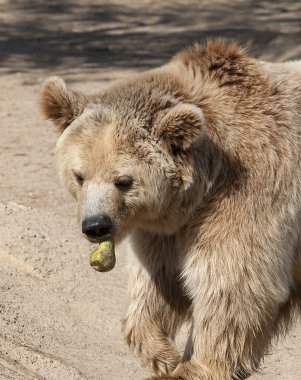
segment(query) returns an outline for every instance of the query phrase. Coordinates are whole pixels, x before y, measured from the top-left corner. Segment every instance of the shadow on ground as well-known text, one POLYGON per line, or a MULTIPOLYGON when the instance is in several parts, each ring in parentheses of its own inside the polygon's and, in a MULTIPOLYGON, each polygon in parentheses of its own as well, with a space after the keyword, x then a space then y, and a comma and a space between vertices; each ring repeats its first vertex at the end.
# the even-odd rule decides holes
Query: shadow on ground
POLYGON ((71 68, 82 66, 87 68, 91 67, 140 68, 148 68, 162 63, 177 51, 191 43, 218 36, 237 39, 245 45, 252 55, 266 59, 277 60, 301 58, 301 1, 265 1, 255 2, 251 0, 214 1, 210 2, 202 0, 191 1, 185 6, 183 1, 141 1, 123 2, 94 0, 86 1, 72 0, 17 0, 13 2, 0 0, 0 43, 1 59, 0 66, 10 72, 25 71, 30 68, 58 68, 65 65, 71 68))

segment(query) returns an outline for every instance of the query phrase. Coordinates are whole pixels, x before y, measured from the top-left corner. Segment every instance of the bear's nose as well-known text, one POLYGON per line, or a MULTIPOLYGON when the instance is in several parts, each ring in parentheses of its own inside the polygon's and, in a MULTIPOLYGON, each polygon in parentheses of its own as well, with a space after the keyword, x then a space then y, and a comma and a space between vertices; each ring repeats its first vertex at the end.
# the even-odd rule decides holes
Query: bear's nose
POLYGON ((90 238, 94 240, 101 241, 112 233, 113 225, 111 220, 109 216, 104 214, 105 215, 99 215, 87 218, 83 220, 82 225, 82 232, 88 236, 90 238))

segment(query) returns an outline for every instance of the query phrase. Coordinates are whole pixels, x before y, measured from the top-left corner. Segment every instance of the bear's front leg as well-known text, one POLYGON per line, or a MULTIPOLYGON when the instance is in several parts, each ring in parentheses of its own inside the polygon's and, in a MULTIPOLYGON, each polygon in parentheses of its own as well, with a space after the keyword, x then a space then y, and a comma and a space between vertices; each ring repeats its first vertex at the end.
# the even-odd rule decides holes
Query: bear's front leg
MULTIPOLYGON (((168 287, 168 283, 164 285, 164 278, 159 279, 160 285, 157 282, 140 264, 136 262, 130 276, 129 289, 129 295, 130 301, 122 324, 122 328, 125 339, 131 350, 142 362, 146 366, 150 367, 157 376, 164 376, 170 374, 176 367, 180 361, 180 355, 172 344, 172 340, 177 330, 183 321, 184 315, 174 306, 172 300, 169 304, 160 291, 160 286, 164 286, 168 287)), ((175 289, 170 289, 171 295, 175 289)))
POLYGON ((280 313, 289 296, 289 283, 285 266, 281 262, 281 252, 273 251, 254 250, 241 255, 246 244, 239 249, 238 245, 230 244, 223 247, 221 243, 218 253, 213 249, 206 251, 197 250, 191 251, 183 270, 186 287, 191 295, 193 307, 192 315, 193 325, 183 359, 172 374, 175 379, 188 380, 241 380, 246 378, 257 369, 270 342, 277 329, 280 318, 280 313))

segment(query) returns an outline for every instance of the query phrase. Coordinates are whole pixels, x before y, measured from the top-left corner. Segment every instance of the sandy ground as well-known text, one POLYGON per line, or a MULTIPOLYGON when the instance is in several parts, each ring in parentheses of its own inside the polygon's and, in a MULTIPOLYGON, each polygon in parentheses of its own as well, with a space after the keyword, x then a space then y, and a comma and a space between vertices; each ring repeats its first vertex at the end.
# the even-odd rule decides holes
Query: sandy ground
MULTIPOLYGON (((0 250, 0 380, 119 380, 142 379, 148 376, 148 371, 140 367, 123 342, 120 331, 120 322, 125 302, 127 276, 124 255, 127 246, 119 247, 117 268, 111 273, 99 274, 90 268, 88 260, 91 245, 81 237, 76 218, 76 208, 73 201, 60 185, 55 171, 54 150, 56 135, 51 125, 42 120, 38 107, 39 88, 43 80, 53 74, 61 75, 73 86, 81 90, 92 91, 127 75, 162 63, 183 46, 208 37, 223 36, 239 39, 255 57, 277 61, 301 57, 301 3, 297 1, 206 1, 202 0, 170 1, 110 1, 94 0, 84 1, 0 0, 0 250)), ((287 337, 276 345, 265 360, 262 373, 251 377, 252 380, 301 380, 301 327, 299 323, 287 337)))

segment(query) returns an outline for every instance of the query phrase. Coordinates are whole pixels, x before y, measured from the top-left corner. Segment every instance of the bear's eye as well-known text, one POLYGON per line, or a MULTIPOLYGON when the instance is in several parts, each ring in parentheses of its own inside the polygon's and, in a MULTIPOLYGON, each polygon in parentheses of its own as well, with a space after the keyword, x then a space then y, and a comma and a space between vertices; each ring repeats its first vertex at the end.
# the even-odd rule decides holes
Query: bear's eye
POLYGON ((74 175, 75 179, 79 186, 82 186, 84 181, 84 179, 83 175, 78 173, 74 172, 74 175))
POLYGON ((118 188, 122 190, 127 190, 132 186, 133 182, 133 178, 127 175, 124 175, 119 177, 114 180, 114 185, 118 188))

